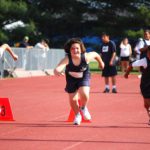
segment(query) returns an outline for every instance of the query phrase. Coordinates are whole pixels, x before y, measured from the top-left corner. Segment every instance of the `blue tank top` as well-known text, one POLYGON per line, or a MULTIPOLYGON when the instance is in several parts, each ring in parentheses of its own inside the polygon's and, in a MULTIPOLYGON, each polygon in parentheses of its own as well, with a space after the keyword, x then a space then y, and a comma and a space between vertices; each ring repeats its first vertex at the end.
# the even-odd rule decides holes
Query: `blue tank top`
POLYGON ((67 66, 66 67, 65 74, 66 72, 66 77, 71 78, 75 78, 73 77, 68 73, 70 72, 83 73, 83 77, 79 79, 83 79, 88 78, 90 77, 90 73, 89 66, 86 61, 85 58, 85 54, 83 53, 81 53, 81 61, 79 65, 78 66, 74 65, 72 60, 71 55, 68 55, 69 62, 67 66))

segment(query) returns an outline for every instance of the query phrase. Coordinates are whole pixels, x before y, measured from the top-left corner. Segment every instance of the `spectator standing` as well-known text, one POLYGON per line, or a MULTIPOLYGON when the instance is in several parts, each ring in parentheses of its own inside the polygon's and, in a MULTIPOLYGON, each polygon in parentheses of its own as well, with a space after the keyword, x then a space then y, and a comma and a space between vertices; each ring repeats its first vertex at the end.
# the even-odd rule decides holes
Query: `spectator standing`
POLYGON ((35 48, 39 48, 44 50, 47 51, 50 49, 49 46, 49 40, 47 39, 42 39, 40 42, 35 45, 35 48))
MULTIPOLYGON (((23 39, 22 43, 21 41, 19 47, 23 48, 27 48, 24 50, 29 49, 33 48, 34 47, 30 45, 29 42, 29 37, 27 36, 26 35, 23 39)), ((23 49, 23 57, 22 55, 23 59, 22 57, 23 63, 23 68, 26 69, 27 68, 28 58, 28 51, 24 51, 23 49)))
POLYGON ((131 45, 129 43, 128 38, 124 38, 120 44, 120 53, 121 63, 121 67, 123 74, 125 72, 129 65, 129 60, 132 53, 131 45))
POLYGON ((30 45, 29 42, 29 37, 27 36, 25 36, 23 40, 20 44, 19 47, 26 48, 32 48, 34 47, 30 45))
POLYGON ((109 93, 110 89, 109 84, 109 78, 111 78, 112 84, 112 93, 117 93, 116 84, 116 77, 117 73, 115 61, 116 53, 116 46, 114 42, 110 40, 109 34, 105 33, 103 33, 102 36, 102 40, 103 42, 100 48, 100 54, 105 65, 104 69, 102 71, 102 76, 104 77, 105 81, 105 88, 104 93, 109 93))
POLYGON ((35 49, 36 48, 40 49, 38 55, 37 53, 38 56, 36 57, 41 58, 39 61, 41 63, 38 63, 38 68, 43 70, 44 69, 46 68, 47 58, 47 52, 48 52, 50 48, 49 47, 49 40, 47 39, 43 39, 35 45, 35 49))

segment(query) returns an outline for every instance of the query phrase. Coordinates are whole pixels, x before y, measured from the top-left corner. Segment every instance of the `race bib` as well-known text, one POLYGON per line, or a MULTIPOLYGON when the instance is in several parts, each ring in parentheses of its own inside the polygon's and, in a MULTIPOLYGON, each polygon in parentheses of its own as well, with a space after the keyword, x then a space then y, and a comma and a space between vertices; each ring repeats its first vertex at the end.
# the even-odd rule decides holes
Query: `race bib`
POLYGON ((102 48, 102 52, 108 52, 109 48, 108 46, 103 46, 102 48))
POLYGON ((82 78, 83 76, 83 72, 69 72, 69 76, 70 75, 75 78, 82 78))

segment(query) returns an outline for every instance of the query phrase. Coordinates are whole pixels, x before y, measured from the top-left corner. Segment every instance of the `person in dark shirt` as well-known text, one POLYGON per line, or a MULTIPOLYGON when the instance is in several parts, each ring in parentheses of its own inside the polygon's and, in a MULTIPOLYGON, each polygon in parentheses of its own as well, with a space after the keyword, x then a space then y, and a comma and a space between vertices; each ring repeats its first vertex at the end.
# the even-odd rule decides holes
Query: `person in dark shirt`
POLYGON ((102 40, 103 42, 100 48, 100 54, 105 65, 104 69, 102 71, 102 75, 105 79, 105 88, 104 93, 109 93, 110 89, 109 82, 109 78, 111 78, 112 82, 112 93, 117 93, 116 84, 116 78, 117 72, 115 64, 116 50, 116 46, 114 42, 110 40, 109 35, 107 33, 103 33, 102 36, 102 40))
POLYGON ((63 58, 55 69, 54 71, 55 75, 61 75, 65 67, 66 67, 65 71, 66 79, 66 86, 65 90, 68 94, 69 96, 70 104, 75 114, 74 123, 76 125, 80 125, 81 121, 80 107, 79 106, 78 101, 79 97, 81 101, 81 111, 85 120, 91 120, 91 116, 88 110, 87 105, 88 101, 89 101, 90 81, 90 74, 89 67, 88 63, 94 59, 97 60, 98 64, 99 64, 100 68, 104 69, 104 64, 99 54, 95 52, 91 52, 87 53, 84 51, 86 51, 83 43, 80 39, 76 38, 75 38, 68 40, 64 47, 66 54, 67 55, 63 58))
POLYGON ((150 126, 150 46, 146 47, 148 48, 145 48, 146 55, 145 57, 140 59, 141 60, 136 60, 135 62, 131 63, 126 72, 124 76, 126 77, 124 78, 128 78, 128 76, 133 67, 141 67, 143 68, 142 71, 141 83, 140 84, 141 93, 143 97, 144 101, 144 105, 149 117, 149 121, 148 123, 150 126))
POLYGON ((29 37, 27 36, 25 36, 23 40, 20 44, 19 47, 26 48, 33 48, 33 46, 30 46, 29 41, 29 37))

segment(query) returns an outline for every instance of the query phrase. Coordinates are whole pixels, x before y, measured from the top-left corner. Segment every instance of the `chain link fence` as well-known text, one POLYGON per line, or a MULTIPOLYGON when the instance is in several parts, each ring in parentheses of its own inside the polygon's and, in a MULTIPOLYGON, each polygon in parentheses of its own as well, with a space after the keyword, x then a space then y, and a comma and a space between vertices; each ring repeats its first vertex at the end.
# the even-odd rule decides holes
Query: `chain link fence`
POLYGON ((3 78, 3 74, 4 70, 13 70, 17 68, 27 70, 39 70, 54 69, 58 63, 65 55, 65 53, 63 49, 50 49, 49 51, 45 51, 42 49, 32 48, 34 49, 18 48, 12 48, 14 52, 18 55, 19 59, 15 62, 6 51, 0 61, 1 78, 2 76, 3 78))

